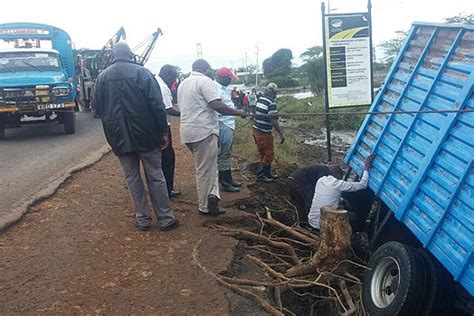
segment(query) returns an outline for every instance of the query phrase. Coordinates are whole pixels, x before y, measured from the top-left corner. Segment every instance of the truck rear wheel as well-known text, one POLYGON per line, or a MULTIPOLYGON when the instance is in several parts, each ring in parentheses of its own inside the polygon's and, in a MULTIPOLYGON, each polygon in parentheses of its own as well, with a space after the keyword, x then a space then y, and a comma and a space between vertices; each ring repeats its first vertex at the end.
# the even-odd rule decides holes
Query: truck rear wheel
POLYGON ((64 130, 66 134, 74 134, 75 132, 75 123, 76 119, 74 110, 69 112, 63 112, 62 115, 62 122, 64 126, 64 130))
POLYGON ((4 139, 5 135, 5 123, 0 116, 0 139, 4 139))
POLYGON ((423 259, 426 271, 426 291, 422 309, 423 315, 428 315, 432 316, 439 315, 450 315, 449 310, 452 306, 453 296, 453 289, 454 287, 447 271, 444 270, 435 259, 430 257, 424 250, 418 250, 420 253, 423 259))
POLYGON ((391 241, 384 244, 372 255, 368 265, 370 269, 364 278, 362 299, 365 309, 369 315, 417 315, 421 310, 424 295, 426 280, 426 272, 423 258, 421 253, 415 249, 398 242, 391 241))

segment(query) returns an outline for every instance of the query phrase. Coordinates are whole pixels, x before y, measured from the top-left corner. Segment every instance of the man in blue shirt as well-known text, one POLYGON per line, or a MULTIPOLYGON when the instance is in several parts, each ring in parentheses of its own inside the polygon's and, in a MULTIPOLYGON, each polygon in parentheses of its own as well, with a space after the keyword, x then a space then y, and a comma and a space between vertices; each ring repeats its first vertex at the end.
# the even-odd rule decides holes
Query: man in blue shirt
MULTIPOLYGON (((223 191, 228 192, 239 192, 241 184, 234 181, 232 177, 231 168, 231 162, 230 158, 231 154, 233 139, 233 132, 235 128, 235 116, 219 115, 219 144, 218 159, 219 181, 223 191)), ((231 97, 231 91, 228 86, 232 80, 238 79, 237 78, 234 73, 228 68, 222 67, 217 72, 216 83, 222 102, 231 108, 235 108, 234 104, 231 97)))

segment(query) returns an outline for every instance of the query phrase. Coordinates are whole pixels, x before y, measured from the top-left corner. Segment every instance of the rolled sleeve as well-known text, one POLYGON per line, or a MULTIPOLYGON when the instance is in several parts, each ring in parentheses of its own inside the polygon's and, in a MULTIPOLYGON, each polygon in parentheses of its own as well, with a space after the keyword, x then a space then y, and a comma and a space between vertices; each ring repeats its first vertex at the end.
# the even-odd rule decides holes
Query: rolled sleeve
POLYGON ((340 180, 339 180, 337 185, 341 191, 349 192, 353 192, 365 189, 367 187, 369 176, 368 170, 364 170, 363 175, 359 182, 344 181, 340 180))

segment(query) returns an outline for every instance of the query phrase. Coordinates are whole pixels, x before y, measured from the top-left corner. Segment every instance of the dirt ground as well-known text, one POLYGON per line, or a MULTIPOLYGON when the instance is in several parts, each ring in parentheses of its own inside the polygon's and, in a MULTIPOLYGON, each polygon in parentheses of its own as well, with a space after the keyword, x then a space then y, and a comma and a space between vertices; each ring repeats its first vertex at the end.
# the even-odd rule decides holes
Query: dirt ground
MULTIPOLYGON (((117 159, 111 154, 104 157, 99 163, 75 175, 50 198, 34 206, 20 222, 0 237, 0 314, 139 314, 176 315, 240 315, 262 314, 262 310, 251 302, 227 291, 195 265, 192 254, 198 241, 203 239, 198 255, 199 260, 214 273, 223 273, 231 268, 237 242, 233 239, 223 236, 201 225, 209 218, 198 215, 197 210, 193 162, 191 155, 185 147, 179 143, 178 132, 175 125, 174 130, 177 164, 175 188, 182 191, 182 196, 172 200, 172 208, 182 224, 176 231, 161 232, 156 222, 148 233, 139 231, 134 227, 134 213, 117 159)), ((240 194, 222 194, 223 205, 232 206, 236 200, 248 198, 248 190, 244 189, 240 194)), ((239 214, 238 210, 229 208, 227 217, 239 214)))

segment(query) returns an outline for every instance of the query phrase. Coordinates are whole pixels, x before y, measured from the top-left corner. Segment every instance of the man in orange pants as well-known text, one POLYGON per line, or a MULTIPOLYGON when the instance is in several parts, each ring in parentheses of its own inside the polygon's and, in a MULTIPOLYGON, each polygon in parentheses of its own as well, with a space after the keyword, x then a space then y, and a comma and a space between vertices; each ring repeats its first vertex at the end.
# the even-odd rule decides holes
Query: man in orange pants
POLYGON ((280 144, 284 144, 285 138, 283 132, 279 125, 278 121, 276 101, 276 97, 278 88, 275 83, 269 83, 262 97, 258 98, 254 120, 253 129, 253 137, 260 155, 260 160, 261 166, 257 176, 257 181, 273 182, 278 176, 271 173, 271 164, 274 158, 274 154, 272 130, 275 129, 280 137, 280 144))

